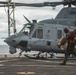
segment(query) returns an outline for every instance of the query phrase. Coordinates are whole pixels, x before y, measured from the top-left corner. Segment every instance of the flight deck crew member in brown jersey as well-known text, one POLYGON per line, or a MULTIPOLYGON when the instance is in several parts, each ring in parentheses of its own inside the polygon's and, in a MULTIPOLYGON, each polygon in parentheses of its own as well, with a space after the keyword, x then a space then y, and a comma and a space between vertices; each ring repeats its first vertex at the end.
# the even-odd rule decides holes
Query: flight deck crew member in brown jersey
POLYGON ((66 33, 66 36, 62 38, 59 42, 60 43, 56 45, 60 48, 63 44, 64 46, 66 42, 68 44, 65 52, 65 56, 63 62, 59 64, 62 65, 66 65, 66 60, 67 62, 68 57, 70 54, 74 54, 76 57, 76 47, 75 49, 76 41, 76 29, 74 29, 74 30, 70 32, 67 28, 64 28, 64 32, 66 33))

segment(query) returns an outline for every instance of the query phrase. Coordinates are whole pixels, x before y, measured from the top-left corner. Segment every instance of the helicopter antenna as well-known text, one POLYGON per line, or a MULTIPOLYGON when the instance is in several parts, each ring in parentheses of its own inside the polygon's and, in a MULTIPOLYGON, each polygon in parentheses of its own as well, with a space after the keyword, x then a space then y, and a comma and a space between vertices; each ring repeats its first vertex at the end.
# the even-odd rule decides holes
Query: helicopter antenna
POLYGON ((31 23, 31 22, 28 18, 23 15, 23 17, 29 22, 27 23, 31 23))

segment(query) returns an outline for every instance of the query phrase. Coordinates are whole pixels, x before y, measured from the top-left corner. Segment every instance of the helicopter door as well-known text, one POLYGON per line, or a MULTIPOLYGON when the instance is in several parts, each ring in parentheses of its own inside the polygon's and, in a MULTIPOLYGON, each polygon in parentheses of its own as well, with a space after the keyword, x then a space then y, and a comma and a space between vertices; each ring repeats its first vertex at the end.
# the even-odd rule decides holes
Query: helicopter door
POLYGON ((43 29, 44 28, 41 27, 37 28, 32 36, 31 44, 33 49, 36 49, 34 48, 39 49, 46 49, 44 48, 46 44, 46 43, 44 39, 43 38, 43 29))
POLYGON ((63 27, 57 27, 57 41, 59 41, 63 35, 63 27))
POLYGON ((37 29, 36 29, 32 37, 35 38, 43 39, 43 28, 42 27, 37 29))
POLYGON ((63 35, 63 29, 60 25, 60 27, 58 26, 54 29, 52 30, 54 30, 53 35, 54 33, 52 40, 53 38, 52 44, 52 48, 57 49, 58 47, 57 48, 56 43, 60 40, 63 35))

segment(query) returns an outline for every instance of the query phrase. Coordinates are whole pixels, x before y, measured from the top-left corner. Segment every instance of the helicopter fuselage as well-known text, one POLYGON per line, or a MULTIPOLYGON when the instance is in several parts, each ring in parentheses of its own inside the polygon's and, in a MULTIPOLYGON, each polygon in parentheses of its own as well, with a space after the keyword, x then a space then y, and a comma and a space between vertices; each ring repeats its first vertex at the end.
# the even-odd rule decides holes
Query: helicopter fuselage
MULTIPOLYGON (((65 35, 64 31, 63 31, 66 26, 70 31, 73 30, 76 25, 76 19, 75 21, 76 16, 75 12, 76 12, 76 10, 75 10, 76 8, 74 8, 66 7, 68 8, 63 8, 60 12, 56 17, 55 19, 50 19, 41 21, 37 23, 33 23, 32 22, 31 27, 28 34, 27 33, 25 30, 26 30, 25 28, 29 26, 26 26, 30 24, 28 23, 24 26, 20 32, 15 35, 12 35, 5 40, 5 41, 10 47, 10 51, 8 51, 12 54, 17 52, 16 51, 17 48, 22 50, 23 51, 27 52, 32 50, 34 51, 49 52, 53 51, 54 52, 58 52, 62 53, 63 51, 62 51, 56 46, 56 42, 60 40, 59 39, 63 36, 65 36, 65 35)), ((65 47, 64 51, 65 49, 66 49, 65 47)))
MULTIPOLYGON (((35 23, 31 30, 30 30, 28 34, 27 35, 25 30, 24 32, 24 30, 20 32, 15 35, 12 35, 5 40, 5 41, 10 47, 10 53, 12 54, 16 52, 16 49, 20 49, 26 52, 31 51, 31 50, 34 51, 48 52, 52 52, 54 49, 54 51, 57 50, 55 51, 60 50, 56 45, 56 43, 62 36, 66 36, 65 35, 64 31, 63 31, 65 27, 70 28, 68 29, 73 29, 71 27, 60 25, 56 24, 58 25, 54 24, 49 24, 43 23, 45 24, 41 23, 35 23)), ((64 51, 59 51, 62 52, 64 51)))

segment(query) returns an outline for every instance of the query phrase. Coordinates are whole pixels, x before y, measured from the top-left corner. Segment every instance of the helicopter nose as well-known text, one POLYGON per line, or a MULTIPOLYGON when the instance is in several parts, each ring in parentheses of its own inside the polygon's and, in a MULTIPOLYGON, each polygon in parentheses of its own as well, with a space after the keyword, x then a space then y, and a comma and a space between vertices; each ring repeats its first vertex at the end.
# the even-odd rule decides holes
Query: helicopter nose
POLYGON ((3 41, 5 42, 9 45, 11 45, 11 39, 7 38, 3 41))
POLYGON ((9 37, 5 39, 4 42, 6 42, 9 46, 13 46, 15 44, 16 40, 13 39, 9 37))

